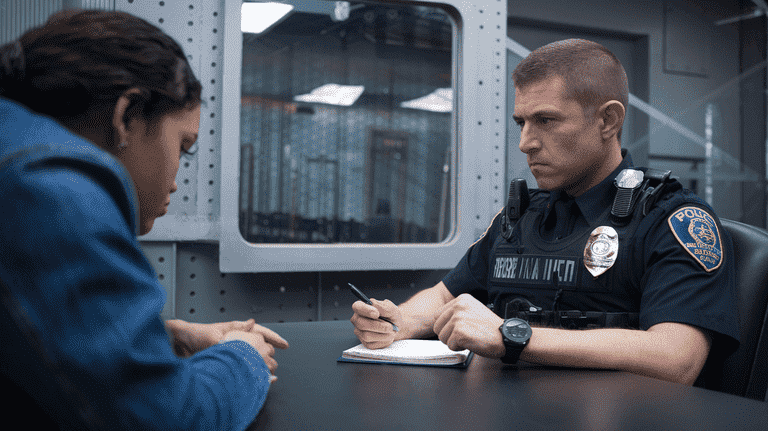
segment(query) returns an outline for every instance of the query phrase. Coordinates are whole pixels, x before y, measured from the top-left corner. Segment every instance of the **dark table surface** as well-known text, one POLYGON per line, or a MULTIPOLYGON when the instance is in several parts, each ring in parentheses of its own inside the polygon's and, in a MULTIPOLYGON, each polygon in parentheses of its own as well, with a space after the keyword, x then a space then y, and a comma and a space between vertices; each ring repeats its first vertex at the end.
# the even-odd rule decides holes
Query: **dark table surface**
POLYGON ((558 429, 581 430, 768 430, 768 403, 615 371, 561 369, 524 364, 509 366, 476 355, 467 369, 350 363, 336 362, 342 351, 359 344, 349 321, 265 324, 290 342, 290 349, 276 352, 278 380, 273 383, 263 409, 248 430, 549 430, 558 429))

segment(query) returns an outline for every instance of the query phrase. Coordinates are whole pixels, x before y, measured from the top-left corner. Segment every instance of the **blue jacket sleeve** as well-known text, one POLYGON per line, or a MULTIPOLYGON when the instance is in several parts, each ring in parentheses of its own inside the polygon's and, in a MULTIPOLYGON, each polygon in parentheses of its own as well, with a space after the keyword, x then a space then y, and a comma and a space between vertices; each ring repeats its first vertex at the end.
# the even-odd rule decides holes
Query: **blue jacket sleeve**
POLYGON ((64 161, 60 162, 0 169, 0 277, 24 316, 28 332, 34 333, 42 350, 25 345, 2 347, 14 350, 14 355, 2 354, 3 370, 13 370, 22 361, 40 366, 28 366, 25 370, 35 376, 15 376, 14 380, 41 403, 55 403, 36 382, 45 381, 53 385, 43 368, 49 363, 67 378, 65 392, 77 394, 88 407, 91 421, 110 429, 175 430, 243 430, 256 417, 267 395, 270 372, 256 350, 245 342, 237 341, 220 344, 185 359, 174 355, 159 315, 165 301, 164 293, 151 266, 141 252, 130 222, 125 216, 127 195, 117 196, 103 185, 115 174, 104 168, 91 172, 79 165, 64 161))

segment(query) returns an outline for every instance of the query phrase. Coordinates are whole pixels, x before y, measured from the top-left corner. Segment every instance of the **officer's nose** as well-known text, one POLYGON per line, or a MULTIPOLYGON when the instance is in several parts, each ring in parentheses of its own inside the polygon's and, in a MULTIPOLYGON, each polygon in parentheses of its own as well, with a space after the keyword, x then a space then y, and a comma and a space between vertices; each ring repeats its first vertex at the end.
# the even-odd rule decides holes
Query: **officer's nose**
POLYGON ((522 126, 519 147, 520 151, 526 154, 533 152, 539 149, 541 145, 538 139, 532 132, 530 126, 526 125, 522 126))
POLYGON ((176 182, 175 179, 172 185, 172 189, 171 187, 170 193, 173 193, 177 191, 178 187, 176 182))

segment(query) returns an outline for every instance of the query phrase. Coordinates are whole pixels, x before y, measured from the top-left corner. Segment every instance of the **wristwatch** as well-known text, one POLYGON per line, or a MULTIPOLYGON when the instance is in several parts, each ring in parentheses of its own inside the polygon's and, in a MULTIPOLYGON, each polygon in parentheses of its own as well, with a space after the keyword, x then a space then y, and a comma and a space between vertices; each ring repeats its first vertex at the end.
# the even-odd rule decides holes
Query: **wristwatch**
POLYGON ((505 354, 501 359, 504 364, 515 364, 517 361, 522 351, 527 345, 532 335, 532 330, 527 321, 519 318, 510 318, 505 320, 499 328, 501 333, 506 350, 505 354))

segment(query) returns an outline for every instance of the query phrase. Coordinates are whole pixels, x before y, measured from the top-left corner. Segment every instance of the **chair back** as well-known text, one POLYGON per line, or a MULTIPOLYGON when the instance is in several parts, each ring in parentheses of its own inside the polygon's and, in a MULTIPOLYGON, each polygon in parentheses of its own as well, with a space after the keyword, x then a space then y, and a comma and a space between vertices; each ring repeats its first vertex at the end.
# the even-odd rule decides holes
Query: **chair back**
POLYGON ((768 231, 736 221, 721 219, 722 226, 730 235, 733 241, 740 327, 740 345, 737 351, 725 360, 722 374, 721 391, 762 401, 766 400, 768 381, 768 316, 766 315, 768 299, 768 231))

